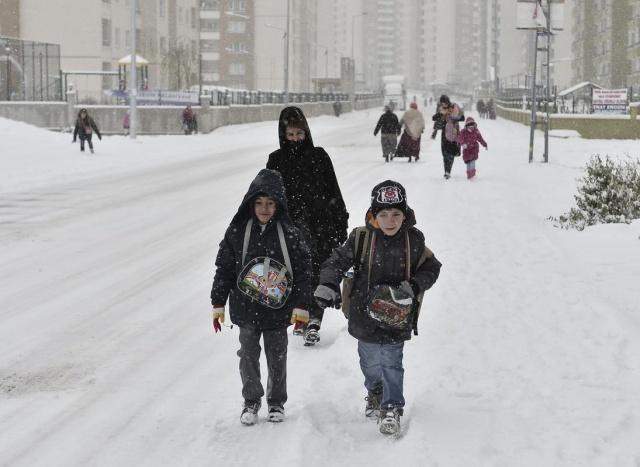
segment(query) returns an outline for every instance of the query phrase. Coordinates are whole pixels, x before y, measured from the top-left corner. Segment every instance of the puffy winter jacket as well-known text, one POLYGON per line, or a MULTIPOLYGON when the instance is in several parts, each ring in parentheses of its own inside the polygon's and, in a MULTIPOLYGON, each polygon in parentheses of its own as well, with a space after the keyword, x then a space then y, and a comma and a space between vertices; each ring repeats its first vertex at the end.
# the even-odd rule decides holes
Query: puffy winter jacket
POLYGON ((297 307, 308 310, 311 302, 311 259, 310 252, 299 229, 294 226, 289 217, 282 179, 279 173, 271 170, 262 169, 251 184, 220 245, 215 263, 216 269, 211 292, 211 301, 214 306, 223 306, 229 297, 229 308, 231 321, 238 326, 259 329, 274 329, 289 326, 292 308, 297 307), (279 309, 272 309, 257 303, 237 289, 237 279, 245 264, 257 257, 267 256, 285 264, 284 256, 280 244, 276 221, 281 222, 293 271, 293 288, 284 306, 279 309), (269 196, 276 201, 276 213, 263 230, 254 215, 254 200, 259 196, 269 196), (254 220, 251 230, 246 257, 243 264, 242 254, 246 224, 253 215, 254 220))
MULTIPOLYGON (((432 253, 428 255, 427 259, 418 269, 417 265, 426 248, 424 236, 415 226, 415 217, 412 210, 408 209, 406 219, 398 233, 391 237, 384 235, 371 214, 367 213, 367 229, 376 233, 375 243, 369 251, 373 251, 372 266, 369 283, 368 279, 368 257, 363 258, 365 266, 355 272, 351 298, 348 329, 350 334, 360 340, 372 343, 391 344, 411 339, 411 330, 401 331, 390 330, 380 327, 377 321, 368 316, 366 308, 369 300, 369 292, 374 286, 383 284, 396 286, 406 279, 406 241, 405 232, 408 232, 411 247, 410 256, 410 280, 419 291, 425 291, 435 283, 439 275, 441 264, 432 253)), ((344 273, 354 266, 355 234, 354 229, 345 244, 334 250, 330 258, 323 263, 319 283, 338 291, 344 273)))
POLYGON ((464 145, 463 154, 463 159, 465 163, 478 159, 479 151, 479 143, 486 147, 487 145, 480 132, 477 128, 467 127, 461 130, 457 138, 457 142, 462 146, 464 145))

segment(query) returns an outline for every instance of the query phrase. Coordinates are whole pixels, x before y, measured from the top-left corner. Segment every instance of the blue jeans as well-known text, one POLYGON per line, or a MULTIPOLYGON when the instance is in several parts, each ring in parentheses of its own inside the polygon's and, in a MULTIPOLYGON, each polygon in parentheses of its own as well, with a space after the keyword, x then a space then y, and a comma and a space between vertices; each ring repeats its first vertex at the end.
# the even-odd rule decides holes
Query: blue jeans
POLYGON ((402 408, 405 404, 405 400, 403 394, 403 382, 404 370, 402 364, 404 342, 393 344, 379 344, 369 343, 359 340, 358 343, 358 351, 360 358, 360 366, 365 378, 365 386, 368 391, 378 392, 382 386, 382 392, 381 407, 385 408, 392 407, 402 408))

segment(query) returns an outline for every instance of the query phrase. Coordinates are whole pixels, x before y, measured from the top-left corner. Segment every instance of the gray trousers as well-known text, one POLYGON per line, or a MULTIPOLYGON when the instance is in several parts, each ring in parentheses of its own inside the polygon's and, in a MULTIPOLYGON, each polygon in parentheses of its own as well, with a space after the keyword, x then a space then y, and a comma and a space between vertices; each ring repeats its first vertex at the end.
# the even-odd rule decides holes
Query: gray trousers
POLYGON ((397 144, 397 134, 381 134, 381 142, 383 157, 390 156, 395 152, 397 144))
POLYGON ((259 330, 247 328, 240 328, 239 338, 241 347, 237 353, 240 358, 239 368, 243 387, 242 394, 246 402, 259 402, 265 393, 261 382, 260 369, 260 338, 262 334, 268 370, 267 393, 267 405, 284 405, 287 399, 286 382, 286 363, 288 339, 287 328, 268 330, 259 330))

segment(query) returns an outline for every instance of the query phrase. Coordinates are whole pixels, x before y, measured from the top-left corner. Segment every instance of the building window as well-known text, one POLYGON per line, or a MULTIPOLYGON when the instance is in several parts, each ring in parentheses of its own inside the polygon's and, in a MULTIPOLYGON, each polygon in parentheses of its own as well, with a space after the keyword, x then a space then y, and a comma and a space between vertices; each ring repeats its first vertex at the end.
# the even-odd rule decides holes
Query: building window
POLYGON ((244 54, 248 53, 248 50, 245 43, 237 42, 235 42, 230 44, 230 45, 226 50, 231 53, 238 54, 244 54))
POLYGON ((206 32, 218 32, 219 30, 219 21, 216 19, 201 19, 200 22, 200 30, 206 32))
MULTIPOLYGON (((112 89, 112 75, 103 75, 102 78, 102 88, 103 90, 107 90, 112 89)), ((111 63, 109 62, 102 62, 102 71, 111 71, 111 63)))
POLYGON ((191 42, 191 46, 192 56, 195 57, 199 54, 198 53, 197 44, 195 40, 192 40, 191 42))
POLYGON ((229 21, 228 23, 227 32, 232 33, 236 33, 240 34, 245 33, 246 29, 246 23, 243 21, 229 21))
POLYGON ((195 8, 191 8, 191 19, 190 24, 192 29, 195 29, 197 25, 197 13, 195 8))
POLYGON ((219 41, 213 40, 201 40, 200 43, 200 47, 202 52, 209 52, 218 51, 219 47, 219 41))
POLYGON ((205 73, 217 73, 219 70, 219 62, 215 61, 207 61, 203 60, 202 63, 202 72, 205 73))
POLYGON ((167 0, 159 0, 159 17, 163 18, 165 17, 166 1, 167 0))
POLYGON ((128 29, 126 32, 125 30, 125 47, 130 47, 131 45, 131 33, 128 29))
POLYGON ((228 9, 231 11, 238 11, 242 12, 246 10, 246 1, 244 0, 229 0, 228 3, 228 9))
POLYGON ((232 75, 238 76, 239 75, 244 75, 245 73, 245 64, 243 63, 231 63, 229 66, 229 74, 232 75))
POLYGON ((166 37, 160 37, 160 51, 162 52, 166 52, 167 48, 167 42, 166 37))
POLYGON ((201 5, 201 9, 204 10, 219 10, 219 0, 202 0, 201 5))
POLYGON ((116 48, 120 48, 121 47, 121 43, 120 32, 121 32, 119 28, 115 28, 114 33, 114 40, 116 48))
POLYGON ((103 17, 102 22, 102 42, 103 46, 110 46, 111 44, 111 21, 108 19, 104 19, 103 17))

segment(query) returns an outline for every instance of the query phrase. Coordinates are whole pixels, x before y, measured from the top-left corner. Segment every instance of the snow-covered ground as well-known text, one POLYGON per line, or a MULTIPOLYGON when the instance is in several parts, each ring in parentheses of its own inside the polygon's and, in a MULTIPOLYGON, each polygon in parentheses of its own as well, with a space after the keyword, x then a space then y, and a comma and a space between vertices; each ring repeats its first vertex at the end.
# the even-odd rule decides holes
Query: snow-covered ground
POLYGON ((466 181, 463 163, 457 159, 452 180, 443 181, 439 143, 424 139, 421 162, 409 165, 404 158, 385 165, 372 132, 379 112, 366 111, 310 120, 314 140, 331 154, 354 227, 362 223, 372 186, 388 177, 403 182, 427 241, 443 264, 440 280, 428 294, 420 323, 420 335, 405 345, 405 392, 407 403, 403 438, 386 441, 363 415, 364 394, 354 338, 349 337, 340 311, 327 311, 320 346, 305 349, 299 338, 289 338, 287 422, 275 426, 263 421, 253 428, 239 425, 241 398, 237 355, 237 327, 213 336, 209 320, 209 294, 217 246, 249 183, 277 145, 275 121, 222 128, 209 135, 102 139, 94 156, 81 155, 68 134, 54 134, 0 118, 0 466, 129 465, 269 465, 608 466, 639 466, 640 458, 640 223, 596 226, 582 232, 557 230, 547 219, 570 209, 580 171, 592 153, 638 157, 638 141, 589 141, 574 137, 552 139, 550 164, 527 164, 528 128, 508 121, 478 121, 490 148, 480 155, 477 181, 466 181))

